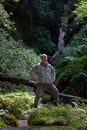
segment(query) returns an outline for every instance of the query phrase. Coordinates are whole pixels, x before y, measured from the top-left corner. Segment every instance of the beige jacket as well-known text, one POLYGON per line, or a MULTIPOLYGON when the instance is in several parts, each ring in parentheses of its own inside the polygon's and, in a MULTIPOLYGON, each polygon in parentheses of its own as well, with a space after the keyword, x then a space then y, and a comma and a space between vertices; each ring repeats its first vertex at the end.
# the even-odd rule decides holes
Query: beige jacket
POLYGON ((41 80, 42 83, 53 83, 55 80, 55 70, 53 66, 48 63, 45 65, 41 64, 43 63, 39 63, 35 66, 34 66, 30 72, 31 80, 32 80, 36 81, 41 80))

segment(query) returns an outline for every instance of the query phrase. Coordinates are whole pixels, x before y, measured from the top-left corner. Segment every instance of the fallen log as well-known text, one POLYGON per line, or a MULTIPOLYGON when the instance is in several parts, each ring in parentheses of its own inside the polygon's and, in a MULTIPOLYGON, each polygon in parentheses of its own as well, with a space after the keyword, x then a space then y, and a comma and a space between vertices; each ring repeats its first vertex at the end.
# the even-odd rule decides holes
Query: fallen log
MULTIPOLYGON (((11 82, 17 84, 23 84, 31 86, 36 88, 37 83, 34 81, 30 81, 30 80, 18 77, 8 75, 8 74, 0 72, 0 81, 4 81, 11 82)), ((59 97, 64 99, 65 100, 66 100, 70 102, 73 100, 76 100, 82 103, 87 103, 87 99, 81 97, 69 95, 67 94, 59 93, 59 97)))
POLYGON ((34 87, 36 87, 36 82, 28 80, 28 79, 21 78, 19 77, 11 76, 5 73, 0 72, 0 81, 5 81, 17 84, 23 84, 28 85, 34 87))
POLYGON ((78 97, 80 96, 75 96, 67 94, 59 93, 59 97, 62 98, 64 99, 62 100, 67 100, 68 103, 68 101, 71 102, 74 100, 75 102, 75 100, 80 102, 81 103, 87 103, 87 99, 86 98, 78 97))

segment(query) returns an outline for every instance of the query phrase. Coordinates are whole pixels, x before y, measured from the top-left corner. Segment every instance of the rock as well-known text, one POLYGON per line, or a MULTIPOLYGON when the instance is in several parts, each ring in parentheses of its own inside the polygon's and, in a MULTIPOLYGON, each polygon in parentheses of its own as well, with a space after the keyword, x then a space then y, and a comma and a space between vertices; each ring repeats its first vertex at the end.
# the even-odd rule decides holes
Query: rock
POLYGON ((6 113, 2 115, 2 117, 8 125, 13 127, 14 126, 18 126, 18 122, 16 118, 14 118, 16 117, 10 114, 6 114, 6 113))
POLYGON ((47 122, 46 121, 46 125, 68 125, 69 123, 69 121, 62 116, 60 116, 60 117, 52 119, 47 122))
POLYGON ((78 130, 87 130, 87 126, 81 126, 83 127, 79 127, 78 130))
POLYGON ((21 128, 25 127, 28 127, 28 123, 27 120, 18 120, 19 127, 23 127, 21 128))

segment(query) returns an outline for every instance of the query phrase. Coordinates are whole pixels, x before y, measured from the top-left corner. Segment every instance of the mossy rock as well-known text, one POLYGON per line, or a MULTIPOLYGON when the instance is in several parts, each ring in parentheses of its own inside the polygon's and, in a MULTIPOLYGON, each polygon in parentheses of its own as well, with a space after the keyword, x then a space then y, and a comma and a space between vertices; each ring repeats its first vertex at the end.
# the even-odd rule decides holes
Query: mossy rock
POLYGON ((53 125, 51 126, 59 125, 63 125, 61 126, 66 125, 64 126, 69 125, 70 121, 63 116, 58 116, 60 117, 54 118, 46 122, 45 125, 53 125))
POLYGON ((37 120, 35 119, 37 114, 37 111, 34 112, 29 114, 28 123, 30 126, 36 125, 34 126, 41 126, 39 125, 44 126, 45 125, 45 121, 43 120, 38 120, 40 119, 37 120))
POLYGON ((87 126, 82 126, 84 127, 79 127, 78 130, 87 130, 87 126))
POLYGON ((2 118, 8 126, 13 126, 11 127, 18 126, 18 122, 16 118, 14 118, 16 117, 10 114, 4 114, 3 113, 2 118))

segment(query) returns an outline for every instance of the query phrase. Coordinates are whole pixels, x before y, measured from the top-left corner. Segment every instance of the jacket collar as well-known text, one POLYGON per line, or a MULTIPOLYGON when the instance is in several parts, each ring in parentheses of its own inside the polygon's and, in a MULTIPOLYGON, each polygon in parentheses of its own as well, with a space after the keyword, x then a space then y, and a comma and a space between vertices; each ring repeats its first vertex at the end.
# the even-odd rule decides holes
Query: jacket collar
POLYGON ((49 65, 48 64, 48 62, 45 64, 44 65, 41 61, 40 65, 45 66, 49 65))

